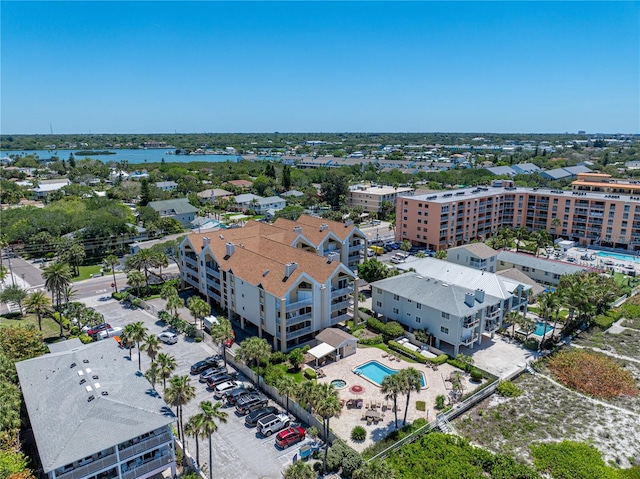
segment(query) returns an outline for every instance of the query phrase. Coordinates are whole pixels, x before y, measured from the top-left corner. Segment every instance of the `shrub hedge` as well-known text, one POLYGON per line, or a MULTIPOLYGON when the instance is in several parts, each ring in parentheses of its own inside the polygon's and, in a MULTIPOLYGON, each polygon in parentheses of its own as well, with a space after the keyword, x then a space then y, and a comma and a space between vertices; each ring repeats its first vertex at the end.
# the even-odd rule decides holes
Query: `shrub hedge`
POLYGON ((303 373, 304 375, 307 379, 312 380, 317 379, 317 374, 313 369, 307 368, 306 368, 303 373))
POLYGON ((389 348, 396 351, 400 352, 413 359, 417 362, 424 364, 429 361, 428 359, 419 353, 402 345, 395 341, 391 340, 388 343, 389 348))

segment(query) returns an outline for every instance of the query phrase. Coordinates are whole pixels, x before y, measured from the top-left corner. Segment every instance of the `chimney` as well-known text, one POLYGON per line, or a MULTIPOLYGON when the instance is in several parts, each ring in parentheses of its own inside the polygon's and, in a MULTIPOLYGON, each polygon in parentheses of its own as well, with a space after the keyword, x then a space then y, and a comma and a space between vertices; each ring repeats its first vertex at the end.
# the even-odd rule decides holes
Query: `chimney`
POLYGON ((474 294, 470 293, 465 293, 465 298, 464 302, 467 306, 472 307, 474 306, 475 300, 474 294))
POLYGON ((203 236, 203 242, 202 249, 204 250, 210 243, 210 238, 205 236, 204 238, 203 236))
POLYGON ((285 264, 285 278, 289 278, 297 268, 298 264, 296 262, 292 262, 292 263, 285 264))
POLYGON ((485 298, 485 291, 482 289, 476 289, 475 292, 475 298, 479 303, 483 303, 485 298))
POLYGON ((324 223, 320 225, 320 230, 321 232, 326 230, 328 229, 328 225, 324 223))
POLYGON ((302 233, 302 227, 300 226, 294 226, 293 229, 293 231, 298 233, 302 233))
POLYGON ((235 251, 235 247, 234 243, 230 242, 227 242, 226 245, 226 255, 227 257, 231 257, 235 251))
POLYGON ((331 264, 334 260, 339 261, 340 255, 336 252, 332 252, 327 255, 327 263, 331 264))

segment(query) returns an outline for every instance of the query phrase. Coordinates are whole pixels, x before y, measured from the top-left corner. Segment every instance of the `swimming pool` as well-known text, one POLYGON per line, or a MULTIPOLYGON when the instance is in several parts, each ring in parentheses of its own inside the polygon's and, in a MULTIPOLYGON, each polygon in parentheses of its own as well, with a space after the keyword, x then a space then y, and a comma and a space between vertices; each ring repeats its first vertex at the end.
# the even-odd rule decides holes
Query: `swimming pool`
MULTIPOLYGON (((354 373, 363 377, 378 386, 380 385, 386 376, 399 373, 400 370, 392 369, 374 360, 373 360, 359 366, 354 369, 354 373)), ((423 373, 421 371, 421 387, 426 389, 426 379, 423 373)))
POLYGON ((613 258, 622 261, 627 261, 631 262, 640 263, 640 257, 631 255, 617 253, 605 252, 600 251, 595 254, 601 258, 613 258))
POLYGON ((552 331, 553 330, 553 326, 549 324, 542 322, 536 322, 536 327, 533 333, 534 335, 542 337, 547 333, 552 331))

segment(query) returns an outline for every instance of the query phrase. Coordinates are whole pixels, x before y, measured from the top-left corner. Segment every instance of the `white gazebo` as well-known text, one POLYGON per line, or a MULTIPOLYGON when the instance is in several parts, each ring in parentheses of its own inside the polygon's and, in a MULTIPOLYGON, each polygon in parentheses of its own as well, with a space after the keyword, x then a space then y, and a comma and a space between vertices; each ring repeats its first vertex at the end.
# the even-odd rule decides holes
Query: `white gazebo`
POLYGON ((322 342, 308 351, 308 353, 315 358, 315 365, 318 366, 318 360, 324 358, 329 355, 335 352, 336 348, 327 343, 322 342))

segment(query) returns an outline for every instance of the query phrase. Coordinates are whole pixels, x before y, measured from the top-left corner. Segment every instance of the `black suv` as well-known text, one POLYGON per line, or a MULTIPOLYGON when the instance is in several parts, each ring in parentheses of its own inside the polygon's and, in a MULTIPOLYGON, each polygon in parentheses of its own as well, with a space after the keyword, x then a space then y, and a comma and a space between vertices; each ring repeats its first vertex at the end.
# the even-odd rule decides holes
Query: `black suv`
POLYGON ((257 393, 251 393, 238 398, 236 401, 236 410, 238 414, 244 415, 266 406, 268 402, 267 397, 261 394, 257 393))
POLYGON ((251 427, 255 427, 260 419, 268 415, 273 414, 278 414, 279 410, 275 407, 271 406, 267 406, 256 410, 248 414, 245 418, 245 425, 251 427))
POLYGON ((237 377, 237 373, 229 373, 225 371, 214 375, 207 380, 207 389, 213 389, 215 386, 224 382, 233 380, 237 377))
POLYGON ((218 359, 214 357, 209 357, 192 365, 190 369, 191 376, 202 373, 203 371, 212 367, 218 367, 218 359))

